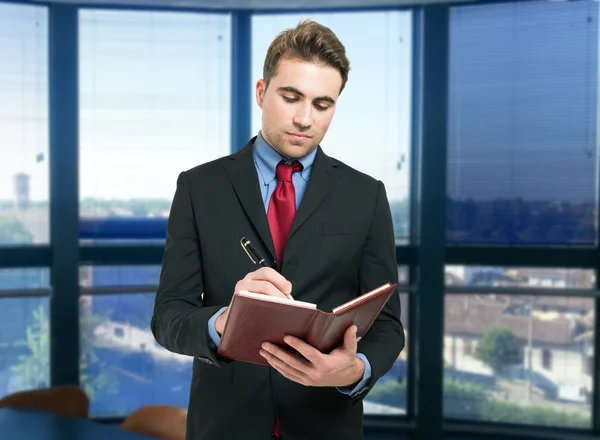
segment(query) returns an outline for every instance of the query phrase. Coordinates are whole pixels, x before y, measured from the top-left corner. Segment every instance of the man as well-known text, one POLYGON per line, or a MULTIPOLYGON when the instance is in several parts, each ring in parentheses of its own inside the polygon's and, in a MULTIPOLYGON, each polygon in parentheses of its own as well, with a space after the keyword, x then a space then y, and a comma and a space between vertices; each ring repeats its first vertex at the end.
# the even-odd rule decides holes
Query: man
MULTIPOLYGON (((296 299, 311 302, 326 311, 386 282, 397 282, 394 234, 390 210, 383 184, 326 155, 319 145, 331 124, 338 98, 348 79, 349 66, 344 47, 330 29, 310 20, 279 34, 268 49, 262 79, 256 83, 256 100, 262 111, 262 130, 239 152, 181 173, 171 208, 162 270, 151 327, 157 342, 170 351, 194 357, 187 430, 188 440, 267 440, 278 437, 282 440, 362 439, 362 400, 378 379, 389 370, 405 345, 398 295, 394 293, 366 335, 357 343, 354 325, 347 330, 342 346, 330 353, 322 353, 292 337, 289 349, 265 344, 261 353, 269 362, 271 367, 225 359, 216 353, 228 316, 228 308, 234 292, 245 290, 282 297, 290 293, 296 299), (247 237, 267 259, 271 267, 257 269, 240 246, 240 237, 247 237)), ((369 154, 368 139, 365 135, 365 154, 369 154)))

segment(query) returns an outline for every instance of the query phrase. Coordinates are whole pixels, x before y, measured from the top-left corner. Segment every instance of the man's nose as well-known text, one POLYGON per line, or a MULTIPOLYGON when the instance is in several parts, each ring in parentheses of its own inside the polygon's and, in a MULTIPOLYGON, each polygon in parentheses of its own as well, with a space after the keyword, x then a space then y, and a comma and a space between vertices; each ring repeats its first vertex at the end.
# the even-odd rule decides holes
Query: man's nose
POLYGON ((293 123, 299 128, 306 129, 312 125, 312 110, 310 106, 299 106, 298 110, 295 115, 293 123))

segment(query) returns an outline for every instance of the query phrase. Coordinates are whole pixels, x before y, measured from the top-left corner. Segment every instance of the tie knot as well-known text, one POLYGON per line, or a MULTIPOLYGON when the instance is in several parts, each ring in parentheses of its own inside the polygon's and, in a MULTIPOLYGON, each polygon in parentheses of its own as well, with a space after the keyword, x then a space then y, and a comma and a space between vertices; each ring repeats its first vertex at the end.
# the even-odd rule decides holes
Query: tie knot
POLYGON ((287 164, 283 162, 279 163, 276 168, 276 175, 278 180, 284 182, 292 182, 292 173, 302 171, 303 167, 301 163, 295 160, 292 164, 287 164))

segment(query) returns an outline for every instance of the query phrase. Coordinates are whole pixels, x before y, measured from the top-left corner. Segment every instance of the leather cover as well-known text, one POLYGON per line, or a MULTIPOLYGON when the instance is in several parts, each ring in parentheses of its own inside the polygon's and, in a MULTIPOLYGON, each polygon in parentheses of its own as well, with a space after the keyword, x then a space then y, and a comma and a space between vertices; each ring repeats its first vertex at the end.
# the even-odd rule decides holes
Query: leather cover
MULTIPOLYGON (((217 351, 220 356, 230 359, 265 365, 270 365, 259 353, 263 342, 270 342, 291 351, 291 347, 282 340, 287 335, 293 335, 305 341, 323 353, 328 353, 342 344, 345 331, 354 323, 357 327, 357 337, 364 336, 397 286, 397 284, 386 283, 377 294, 372 294, 375 289, 362 295, 352 304, 337 313, 295 306, 293 301, 282 303, 271 302, 234 294, 228 319, 217 351)), ((344 305, 335 308, 341 309, 344 305)))

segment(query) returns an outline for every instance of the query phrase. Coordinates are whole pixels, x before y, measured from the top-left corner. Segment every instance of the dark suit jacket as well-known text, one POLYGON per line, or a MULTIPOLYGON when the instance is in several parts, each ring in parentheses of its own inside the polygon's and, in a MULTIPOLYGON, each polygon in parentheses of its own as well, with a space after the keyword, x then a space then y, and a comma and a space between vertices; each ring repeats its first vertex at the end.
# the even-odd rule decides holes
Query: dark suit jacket
MULTIPOLYGON (((199 166, 179 175, 168 223, 164 258, 151 327, 157 342, 170 351, 194 357, 188 417, 188 440, 269 440, 276 415, 280 421, 284 440, 362 439, 362 400, 378 379, 389 370, 404 346, 399 297, 393 294, 374 324, 358 344, 358 351, 365 354, 372 367, 372 380, 360 395, 346 396, 334 387, 306 387, 288 380, 270 367, 228 360, 218 356, 208 334, 208 320, 220 308, 229 304, 237 282, 256 268, 240 246, 240 238, 244 236, 250 239, 264 256, 275 261, 275 252, 261 195, 252 153, 253 138, 240 152, 199 166)), ((398 278, 393 227, 389 205, 383 184, 326 155, 319 146, 305 194, 297 212, 284 253, 281 273, 293 284, 293 294, 296 299, 316 303, 320 309, 329 311, 336 306, 386 282, 397 282, 398 278)))

